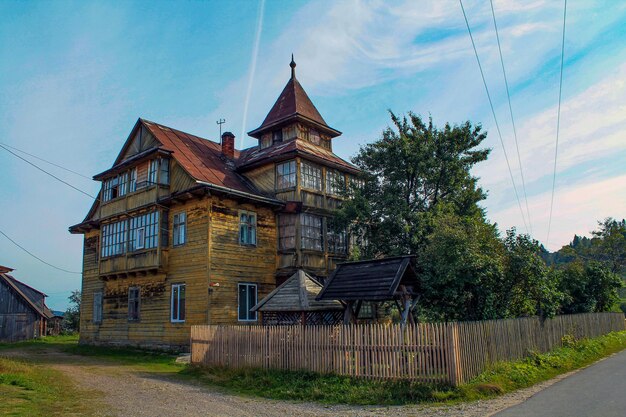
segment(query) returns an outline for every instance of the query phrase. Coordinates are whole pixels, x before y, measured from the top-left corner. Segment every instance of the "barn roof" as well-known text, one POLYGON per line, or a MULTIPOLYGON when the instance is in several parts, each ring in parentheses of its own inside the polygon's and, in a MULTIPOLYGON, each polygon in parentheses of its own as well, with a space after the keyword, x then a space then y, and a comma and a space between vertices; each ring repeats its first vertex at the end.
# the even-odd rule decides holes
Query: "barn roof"
POLYGON ((373 301, 391 300, 398 297, 397 291, 400 285, 406 285, 409 291, 415 291, 419 284, 412 262, 412 256, 397 257, 345 263, 339 264, 316 299, 321 300, 341 300, 350 301, 354 300, 373 301))
POLYGON ((7 273, 0 273, 0 281, 4 282, 28 304, 32 309, 45 318, 51 318, 52 314, 43 300, 45 299, 46 295, 42 292, 31 287, 16 279, 7 273))
POLYGON ((343 306, 339 301, 333 300, 327 300, 317 301, 316 297, 323 286, 316 280, 304 271, 298 270, 288 279, 281 285, 271 292, 252 309, 254 311, 288 311, 292 312, 313 311, 343 310, 343 306))

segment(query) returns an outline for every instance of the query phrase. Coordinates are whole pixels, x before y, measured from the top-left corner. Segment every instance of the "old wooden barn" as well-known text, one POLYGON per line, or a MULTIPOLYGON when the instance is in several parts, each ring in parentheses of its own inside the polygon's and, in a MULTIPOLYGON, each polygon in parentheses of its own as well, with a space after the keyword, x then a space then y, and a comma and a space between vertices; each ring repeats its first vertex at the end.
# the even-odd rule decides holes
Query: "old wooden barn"
POLYGON ((40 337, 47 334, 47 321, 54 315, 45 303, 45 294, 14 278, 10 273, 13 269, 0 265, 0 342, 12 342, 40 337))

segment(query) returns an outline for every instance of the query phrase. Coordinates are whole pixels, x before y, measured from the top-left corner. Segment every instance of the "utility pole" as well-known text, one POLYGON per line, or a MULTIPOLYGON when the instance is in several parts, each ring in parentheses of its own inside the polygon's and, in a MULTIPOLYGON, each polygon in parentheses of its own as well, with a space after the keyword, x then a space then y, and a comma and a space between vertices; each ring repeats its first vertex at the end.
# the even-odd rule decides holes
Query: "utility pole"
POLYGON ((226 121, 227 120, 221 118, 215 123, 219 125, 219 129, 220 135, 219 133, 220 143, 221 143, 222 130, 222 126, 226 121))

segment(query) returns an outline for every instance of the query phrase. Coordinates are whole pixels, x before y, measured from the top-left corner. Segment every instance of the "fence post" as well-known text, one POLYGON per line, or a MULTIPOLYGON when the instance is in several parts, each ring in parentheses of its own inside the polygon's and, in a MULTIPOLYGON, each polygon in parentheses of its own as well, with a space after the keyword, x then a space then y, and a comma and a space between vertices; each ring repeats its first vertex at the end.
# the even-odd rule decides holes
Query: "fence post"
POLYGON ((448 381, 453 386, 458 386, 461 382, 460 356, 458 340, 458 334, 457 323, 448 323, 447 328, 447 343, 448 381))

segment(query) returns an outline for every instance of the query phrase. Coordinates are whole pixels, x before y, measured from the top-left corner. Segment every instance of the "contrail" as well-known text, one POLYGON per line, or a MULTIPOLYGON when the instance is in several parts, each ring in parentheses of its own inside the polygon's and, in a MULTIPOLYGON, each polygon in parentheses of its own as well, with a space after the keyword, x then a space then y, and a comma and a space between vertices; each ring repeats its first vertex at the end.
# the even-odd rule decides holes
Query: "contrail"
POLYGON ((244 107, 241 133, 240 138, 240 149, 243 148, 243 144, 245 136, 245 129, 247 120, 247 116, 253 81, 256 70, 257 59, 258 55, 259 45, 262 31, 265 0, 261 0, 257 18, 256 32, 254 45, 252 53, 250 71, 244 107))

